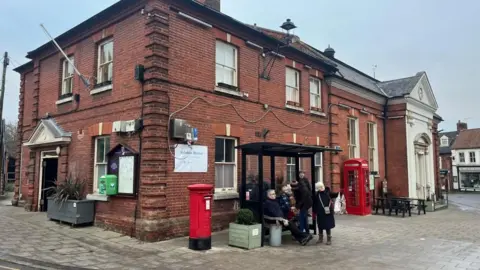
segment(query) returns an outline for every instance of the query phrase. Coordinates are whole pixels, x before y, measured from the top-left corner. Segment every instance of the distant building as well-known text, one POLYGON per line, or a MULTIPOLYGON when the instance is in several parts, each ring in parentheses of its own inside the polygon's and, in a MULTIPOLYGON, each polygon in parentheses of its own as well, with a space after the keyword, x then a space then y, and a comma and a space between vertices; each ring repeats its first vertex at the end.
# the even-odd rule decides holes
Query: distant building
POLYGON ((453 184, 453 189, 460 191, 480 191, 480 129, 467 129, 467 124, 458 122, 457 126, 458 130, 458 134, 451 148, 453 184))
POLYGON ((452 170, 452 147, 460 131, 468 129, 467 123, 462 122, 458 120, 457 126, 457 130, 453 131, 443 132, 439 134, 440 147, 439 148, 439 165, 441 181, 442 185, 442 189, 446 189, 451 190, 454 188, 454 183, 458 184, 458 176, 453 177, 452 170))

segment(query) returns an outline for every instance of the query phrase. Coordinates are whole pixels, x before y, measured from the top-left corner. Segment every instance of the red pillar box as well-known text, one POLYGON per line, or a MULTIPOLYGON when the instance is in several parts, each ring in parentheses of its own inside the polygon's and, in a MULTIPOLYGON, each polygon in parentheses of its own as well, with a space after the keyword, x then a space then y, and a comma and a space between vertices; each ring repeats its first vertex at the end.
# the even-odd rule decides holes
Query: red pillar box
POLYGON ((189 245, 189 249, 196 250, 207 250, 211 249, 211 211, 213 196, 212 192, 213 190, 213 185, 203 184, 197 184, 188 186, 190 193, 190 224, 189 245))

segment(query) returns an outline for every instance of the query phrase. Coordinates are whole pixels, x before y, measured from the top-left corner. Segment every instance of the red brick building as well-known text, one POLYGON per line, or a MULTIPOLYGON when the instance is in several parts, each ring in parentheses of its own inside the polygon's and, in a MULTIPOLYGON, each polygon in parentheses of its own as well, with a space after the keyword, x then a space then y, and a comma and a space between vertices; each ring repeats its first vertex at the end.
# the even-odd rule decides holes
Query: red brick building
MULTIPOLYGON (((408 121, 411 108, 407 98, 418 92, 415 84, 387 86, 335 58, 333 48, 322 52, 294 37, 274 31, 243 24, 219 12, 221 1, 122 0, 55 39, 90 84, 88 88, 52 43, 48 43, 28 53, 29 62, 16 69, 21 75, 18 133, 20 137, 14 201, 31 211, 43 210, 42 189, 46 171, 57 180, 73 174, 89 182, 89 198, 96 200, 96 225, 148 240, 156 240, 185 234, 188 230, 188 184, 207 183, 216 185, 212 219, 214 229, 225 228, 238 207, 238 188, 241 166, 235 145, 259 141, 296 143, 343 148, 340 154, 328 153, 317 158, 315 163, 319 178, 336 191, 342 190, 342 163, 349 158, 361 157, 369 160, 371 171, 378 171, 377 182, 386 177, 392 179, 392 192, 401 195, 408 194, 409 187, 405 179, 409 178, 408 158, 406 138, 408 121), (121 196, 98 196, 97 179, 112 169, 106 153, 120 145, 140 156, 138 173, 132 182, 118 182, 124 191, 121 196), (195 146, 206 146, 208 159, 205 172, 176 172, 178 158, 175 153, 184 144, 172 137, 171 119, 181 119, 199 130, 195 146), (131 121, 132 132, 118 132, 118 121, 131 121), (145 68, 144 80, 136 80, 134 73, 139 64, 145 68), (261 134, 266 130, 270 131, 264 139, 261 134)), ((421 117, 430 130, 417 140, 427 148, 435 145, 436 124, 429 110, 437 110, 432 104, 421 117)), ((293 160, 278 159, 277 174, 289 179, 295 176, 293 160)), ((255 160, 250 160, 248 171, 255 173, 255 160)), ((433 93, 427 84, 426 91, 430 101, 434 101, 433 93)), ((417 82, 425 83, 426 74, 416 75, 417 82)), ((431 168, 429 178, 438 181, 438 175, 431 168)))

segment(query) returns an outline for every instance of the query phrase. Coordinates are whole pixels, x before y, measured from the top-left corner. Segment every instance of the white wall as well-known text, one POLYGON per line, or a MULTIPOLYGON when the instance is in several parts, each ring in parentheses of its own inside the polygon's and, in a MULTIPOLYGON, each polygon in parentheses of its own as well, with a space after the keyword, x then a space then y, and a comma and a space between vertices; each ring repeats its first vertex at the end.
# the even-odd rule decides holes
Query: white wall
MULTIPOLYGON (((408 173, 409 197, 415 198, 417 196, 416 181, 417 183, 415 144, 414 146, 415 138, 420 134, 427 134, 431 142, 433 139, 429 124, 433 118, 433 113, 423 108, 407 103, 407 115, 411 116, 406 118, 406 133, 408 173)), ((428 154, 426 154, 428 175, 427 183, 431 186, 430 192, 435 192, 435 183, 434 178, 435 174, 434 165, 435 158, 434 160, 433 142, 428 149, 428 154)))

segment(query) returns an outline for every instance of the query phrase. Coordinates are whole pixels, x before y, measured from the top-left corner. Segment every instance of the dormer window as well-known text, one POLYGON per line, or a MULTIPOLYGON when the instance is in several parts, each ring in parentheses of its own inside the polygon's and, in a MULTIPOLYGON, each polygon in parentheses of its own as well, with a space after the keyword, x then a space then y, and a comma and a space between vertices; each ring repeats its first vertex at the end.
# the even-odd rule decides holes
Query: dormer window
POLYGON ((448 137, 444 136, 441 138, 441 146, 444 147, 448 147, 449 145, 449 141, 448 137))

